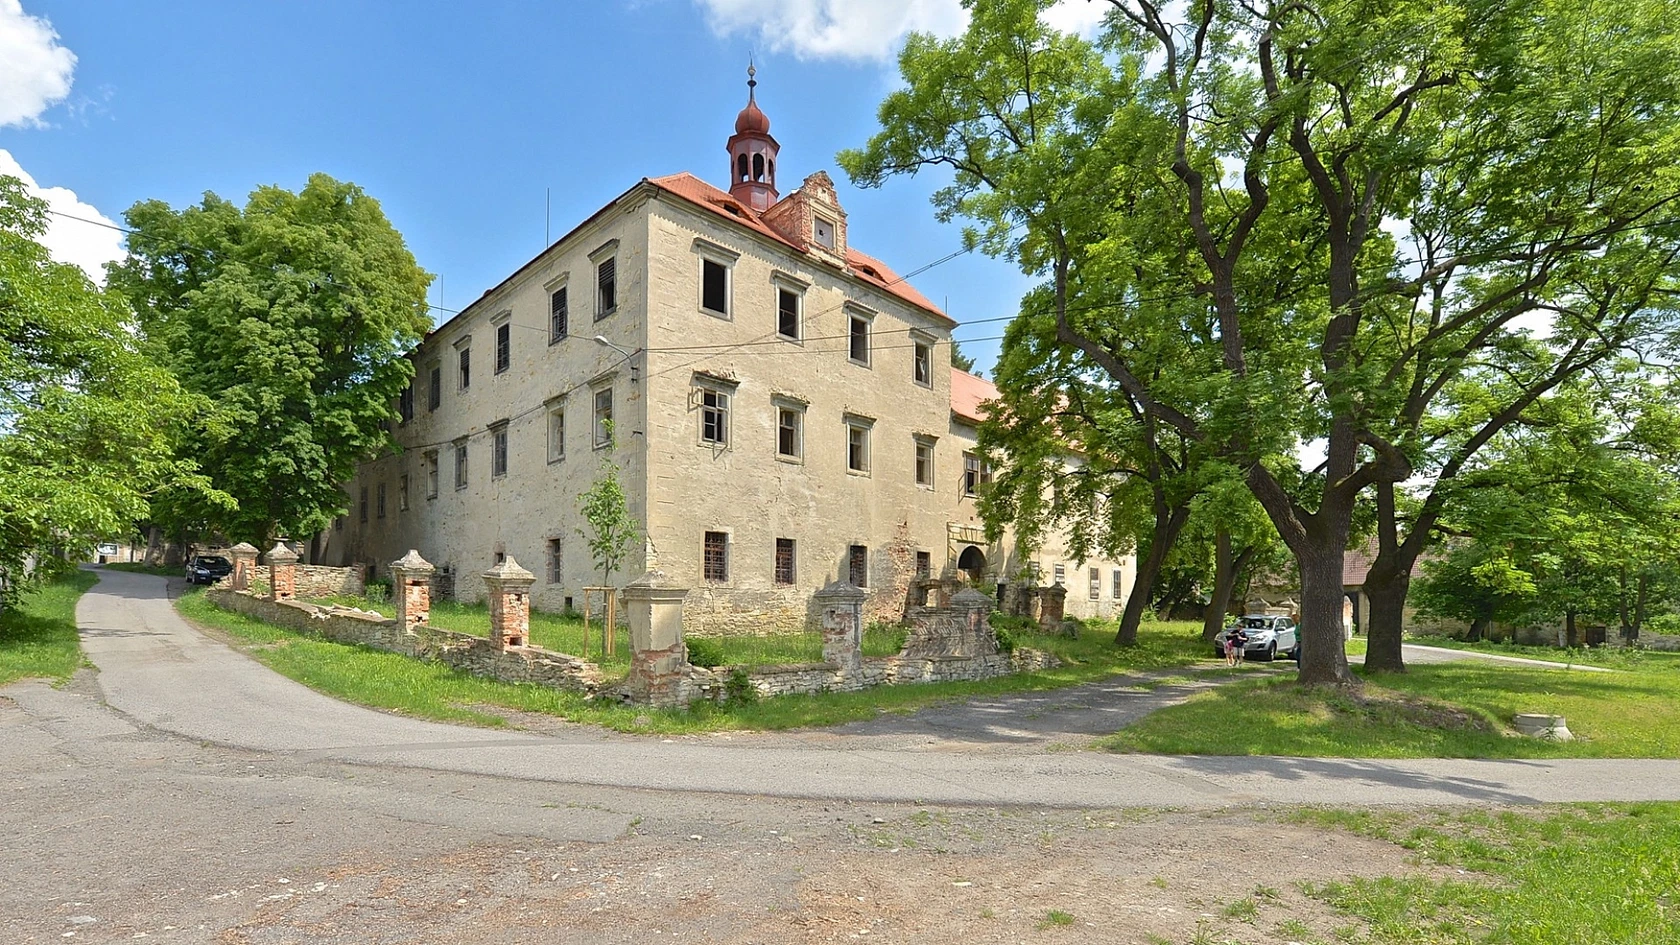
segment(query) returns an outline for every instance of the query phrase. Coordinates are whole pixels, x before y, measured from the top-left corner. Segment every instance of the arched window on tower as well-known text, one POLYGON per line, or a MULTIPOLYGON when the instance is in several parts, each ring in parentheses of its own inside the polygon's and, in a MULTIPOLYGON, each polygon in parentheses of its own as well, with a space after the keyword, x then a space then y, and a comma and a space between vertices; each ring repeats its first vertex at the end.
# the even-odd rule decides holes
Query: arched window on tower
POLYGON ((737 165, 737 175, 738 181, 746 181, 748 178, 748 159, 747 154, 743 153, 738 156, 737 165))
POLYGON ((768 178, 773 185, 775 174, 774 159, 767 160, 768 178))
POLYGON ((762 153, 755 153, 753 156, 753 181, 764 181, 764 157, 762 153))

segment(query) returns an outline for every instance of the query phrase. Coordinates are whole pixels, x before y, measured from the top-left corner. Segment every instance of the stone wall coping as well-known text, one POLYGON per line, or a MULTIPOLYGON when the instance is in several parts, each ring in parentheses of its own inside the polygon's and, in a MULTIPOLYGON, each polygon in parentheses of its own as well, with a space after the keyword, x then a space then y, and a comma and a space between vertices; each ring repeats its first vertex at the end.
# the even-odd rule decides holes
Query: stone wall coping
POLYGON ((501 582, 505 584, 513 584, 519 582, 534 583, 535 575, 518 564, 513 555, 506 555, 503 560, 491 568, 483 572, 481 576, 488 582, 501 582))
POLYGON ((277 541, 276 546, 267 553, 270 564, 296 564, 300 557, 282 542, 277 541))
POLYGON ((435 567, 429 562, 422 558, 416 549, 410 549, 404 557, 390 564, 391 572, 402 572, 408 575, 415 576, 429 575, 435 572, 435 567))
POLYGON ((672 586, 668 576, 664 571, 656 568, 650 568, 634 580, 628 583, 623 590, 627 592, 633 588, 641 589, 646 588, 666 588, 672 586))
POLYGON ((867 598, 867 592, 844 580, 836 580, 825 585, 813 594, 813 598, 820 599, 836 599, 857 601, 861 602, 867 598))
POLYGON ((642 601, 675 602, 682 602, 690 592, 690 588, 648 585, 633 583, 622 588, 619 593, 620 599, 626 602, 642 601))
POLYGON ((255 547, 245 542, 240 542, 227 549, 229 556, 249 556, 254 557, 259 554, 259 550, 255 547))

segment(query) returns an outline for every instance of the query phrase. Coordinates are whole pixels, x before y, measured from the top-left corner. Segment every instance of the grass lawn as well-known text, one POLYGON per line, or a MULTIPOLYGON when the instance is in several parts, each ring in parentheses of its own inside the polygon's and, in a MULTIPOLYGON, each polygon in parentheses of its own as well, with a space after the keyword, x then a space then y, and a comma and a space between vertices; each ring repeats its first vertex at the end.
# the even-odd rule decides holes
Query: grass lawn
POLYGON ((12 607, 0 614, 0 686, 24 677, 48 677, 61 680, 69 677, 82 663, 74 615, 76 603, 80 596, 97 582, 97 574, 79 570, 29 591, 12 607))
POLYGON ((163 567, 150 565, 138 562, 122 562, 103 565, 104 569, 166 577, 184 577, 184 566, 179 565, 163 567))
POLYGON ((881 687, 856 693, 832 693, 664 710, 588 701, 580 694, 476 678, 443 666, 300 634, 215 608, 196 590, 178 599, 176 607, 188 619, 227 634, 250 655, 280 673, 339 699, 425 718, 485 725, 505 724, 494 708, 539 713, 624 731, 660 734, 731 730, 770 730, 831 725, 872 718, 884 712, 907 712, 948 701, 1007 692, 1060 688, 1117 674, 1193 664, 1202 657, 1198 623, 1157 623, 1140 633, 1140 646, 1124 650, 1112 645, 1112 625, 1087 632, 1077 639, 1017 633, 1018 644, 1056 652, 1067 664, 1045 672, 980 681, 881 687))
POLYGON ((1360 942, 1447 945, 1482 943, 1561 945, 1680 942, 1680 912, 1673 899, 1680 888, 1680 803, 1650 803, 1627 805, 1576 805, 1532 811, 1435 813, 1305 810, 1293 819, 1391 841, 1416 852, 1422 861, 1466 872, 1465 878, 1438 880, 1420 877, 1361 879, 1306 887, 1306 892, 1365 922, 1369 935, 1360 942))
POLYGON ((1406 674, 1368 677, 1362 694, 1301 689, 1288 680, 1245 681, 1198 694, 1186 703, 1159 711, 1103 741, 1111 750, 1179 754, 1400 758, 1425 757, 1615 757, 1680 758, 1680 661, 1659 655, 1629 654, 1623 670, 1605 673, 1470 662, 1416 665, 1406 674), (1564 715, 1576 741, 1559 743, 1505 734, 1513 716, 1523 711, 1564 715))

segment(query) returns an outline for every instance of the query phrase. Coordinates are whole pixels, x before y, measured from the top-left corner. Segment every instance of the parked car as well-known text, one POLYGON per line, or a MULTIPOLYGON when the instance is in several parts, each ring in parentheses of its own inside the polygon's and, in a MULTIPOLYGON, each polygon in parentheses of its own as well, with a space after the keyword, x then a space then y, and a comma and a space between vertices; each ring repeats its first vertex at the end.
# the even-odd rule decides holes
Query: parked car
POLYGON ((217 555, 197 555, 188 562, 186 569, 186 576, 188 583, 210 585, 233 571, 232 563, 227 558, 217 555))
POLYGON ((1213 640, 1216 657, 1223 657, 1226 638, 1229 633, 1240 628, 1245 637, 1244 658, 1274 659, 1280 654, 1289 659, 1299 659, 1299 641, 1298 628, 1289 616, 1249 615, 1240 618, 1230 626, 1218 632, 1213 640))

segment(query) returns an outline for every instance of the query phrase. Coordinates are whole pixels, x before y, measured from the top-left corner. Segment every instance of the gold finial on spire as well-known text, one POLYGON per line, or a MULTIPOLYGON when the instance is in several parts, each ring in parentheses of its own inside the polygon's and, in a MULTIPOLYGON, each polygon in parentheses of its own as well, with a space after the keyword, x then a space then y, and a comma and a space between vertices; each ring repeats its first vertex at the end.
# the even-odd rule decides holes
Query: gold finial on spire
POLYGON ((749 78, 747 84, 749 88, 749 101, 755 101, 756 71, 751 55, 749 58, 749 66, 747 72, 749 78))

